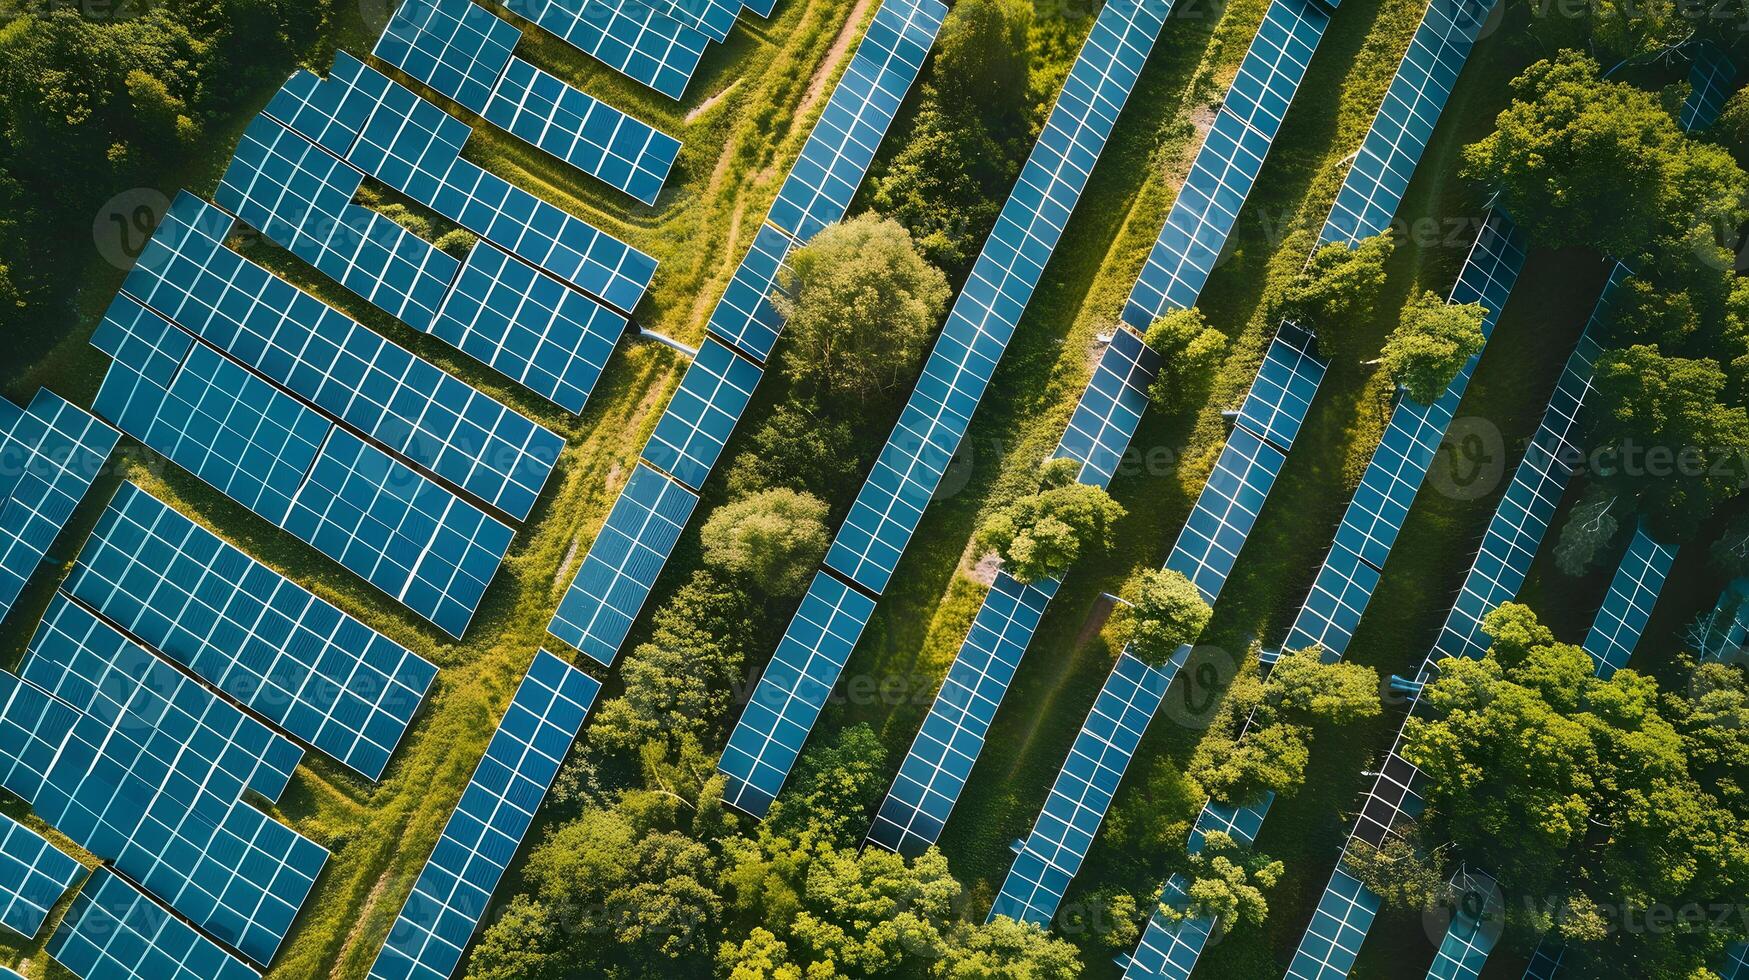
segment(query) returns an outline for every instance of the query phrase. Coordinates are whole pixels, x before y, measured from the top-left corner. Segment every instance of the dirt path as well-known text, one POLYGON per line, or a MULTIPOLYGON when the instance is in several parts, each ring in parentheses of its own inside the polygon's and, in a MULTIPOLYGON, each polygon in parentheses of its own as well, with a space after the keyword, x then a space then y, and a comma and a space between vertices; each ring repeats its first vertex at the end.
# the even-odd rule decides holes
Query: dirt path
POLYGON ((858 0, 822 63, 810 80, 807 90, 795 113, 797 118, 805 117, 823 94, 827 82, 859 36, 859 29, 873 0, 858 0))
POLYGON ((737 79, 725 88, 709 97, 685 115, 684 122, 690 124, 714 107, 719 104, 741 84, 742 79, 737 79))

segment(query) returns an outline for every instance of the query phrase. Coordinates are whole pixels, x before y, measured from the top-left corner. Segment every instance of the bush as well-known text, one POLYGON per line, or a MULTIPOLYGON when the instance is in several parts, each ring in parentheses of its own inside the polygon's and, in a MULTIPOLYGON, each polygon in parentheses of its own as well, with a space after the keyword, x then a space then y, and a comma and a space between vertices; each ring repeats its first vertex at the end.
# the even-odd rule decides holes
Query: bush
POLYGON ((741 498, 714 510, 700 531, 706 566, 745 582, 769 597, 784 598, 803 594, 830 541, 825 525, 826 505, 813 495, 784 488, 773 488, 741 498))
POLYGON ((1154 666, 1163 666, 1173 657, 1181 646, 1193 642, 1207 626, 1212 610, 1192 583, 1179 572, 1167 569, 1141 571, 1128 581, 1121 592, 1125 602, 1114 612, 1112 628, 1114 640, 1139 659, 1154 666))
POLYGON ((1206 397, 1228 346, 1226 335, 1211 327, 1196 307, 1166 312, 1151 324, 1143 341, 1161 357, 1161 365, 1149 390, 1150 397, 1157 409, 1167 413, 1175 413, 1201 403, 1206 397))
POLYGON ((828 499, 853 484, 858 468, 851 429, 843 420, 830 418, 805 399, 791 399, 778 406, 750 437, 750 445, 736 456, 726 478, 731 496, 744 497, 765 489, 786 488, 828 499))
POLYGON ((1448 304, 1431 291, 1425 291, 1405 306, 1398 325, 1383 347, 1380 360, 1395 382, 1403 387, 1412 399, 1422 404, 1431 404, 1440 398, 1471 357, 1482 349, 1486 340, 1481 326, 1487 311, 1478 303, 1448 304))
POLYGON ((1085 551, 1107 552, 1113 544, 1112 529, 1125 512, 1103 488, 1072 481, 1079 464, 1071 459, 1057 459, 1042 469, 1039 491, 1016 499, 989 515, 976 536, 976 547, 997 553, 1006 572, 1020 582, 1030 583, 1064 574, 1085 551))
POLYGON ((1275 307, 1278 315, 1315 334, 1319 351, 1327 359, 1335 356, 1348 332, 1371 317, 1376 300, 1385 278, 1385 265, 1394 247, 1390 232, 1359 240, 1353 247, 1341 242, 1328 243, 1315 250, 1307 265, 1284 290, 1275 307))

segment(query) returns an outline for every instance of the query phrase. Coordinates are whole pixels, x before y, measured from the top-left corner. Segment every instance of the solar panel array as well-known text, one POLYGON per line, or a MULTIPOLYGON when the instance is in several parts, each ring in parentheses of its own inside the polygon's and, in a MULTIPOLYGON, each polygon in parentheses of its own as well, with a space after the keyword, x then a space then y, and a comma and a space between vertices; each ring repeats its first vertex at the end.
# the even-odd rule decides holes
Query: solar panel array
POLYGON ((1348 975, 1381 904, 1380 899, 1355 878, 1338 866, 1320 898, 1309 926, 1289 965, 1286 980, 1331 980, 1348 975))
MULTIPOLYGON (((870 842, 908 856, 918 854, 936 842, 980 752, 996 712, 1058 583, 1050 579, 1027 585, 1000 571, 985 597, 920 730, 867 834, 870 842)), ((1095 486, 1108 486, 1136 428, 1147 400, 1146 389, 1159 366, 1159 357, 1132 332, 1119 329, 1103 352, 1053 456, 1081 461, 1078 481, 1095 486)))
POLYGON ((150 977, 156 980, 256 980, 261 974, 175 917, 112 870, 100 867, 81 890, 45 950, 50 957, 82 980, 113 980, 131 977, 150 977))
MULTIPOLYGON (((816 584, 835 574, 831 592, 846 590, 845 581, 876 595, 882 592, 964 432, 1162 25, 1167 9, 1156 0, 1114 0, 1101 10, 1011 194, 956 301, 907 405, 831 546, 816 584)), ((782 783, 850 651, 846 647, 829 675, 809 675, 804 690, 794 687, 801 675, 767 670, 754 696, 756 704, 785 706, 778 711, 747 710, 737 724, 720 768, 729 778, 725 797, 756 816, 763 815, 782 783)), ((829 183, 799 164, 790 181, 821 189, 806 195, 810 201, 828 200, 841 213, 829 183)), ((790 627, 803 633, 801 640, 787 634, 779 653, 794 641, 805 647, 814 629, 799 614, 790 627)), ((772 222, 784 226, 781 191, 772 222)))
POLYGON ((118 295, 91 342, 114 359, 94 402, 97 412, 207 483, 326 554, 455 637, 461 635, 511 541, 511 529, 331 422, 123 295, 118 295))
POLYGON ((680 99, 708 44, 708 37, 643 3, 608 0, 510 0, 504 6, 622 74, 676 100, 680 99))
POLYGON ((1524 980, 1553 980, 1560 972, 1565 949, 1564 944, 1551 937, 1545 937, 1534 950, 1525 971, 1524 980))
POLYGON ((1712 612, 1706 619, 1706 628, 1698 643, 1701 659, 1718 661, 1738 656, 1749 638, 1749 598, 1749 579, 1737 579, 1723 589, 1712 612))
POLYGON ((600 688, 599 682, 543 649, 530 666, 395 922, 368 975, 377 980, 449 980, 487 908, 491 895, 532 824, 534 814, 549 789, 600 688))
POLYGON ((50 911, 85 872, 78 861, 62 852, 44 838, 8 815, 0 814, 0 924, 31 940, 41 929, 50 911))
POLYGON ((1185 575, 1197 588, 1205 601, 1212 604, 1221 590, 1285 460, 1284 454, 1243 427, 1234 428, 1164 566, 1185 575))
POLYGON ((1722 47, 1710 41, 1702 40, 1694 43, 1695 53, 1689 76, 1691 90, 1680 111, 1679 122, 1685 131, 1704 129, 1715 121, 1734 88, 1739 69, 1722 47))
POLYGON ((686 26, 702 32, 719 42, 726 41, 742 6, 740 0, 647 0, 648 4, 659 12, 686 26))
POLYGON ((1491 878, 1478 872, 1460 871, 1451 884, 1460 897, 1455 912, 1441 941, 1427 976, 1428 980, 1477 980, 1490 952, 1499 936, 1502 916, 1501 893, 1491 878))
POLYGON ((1642 526, 1637 529, 1617 569, 1603 603, 1583 643, 1583 648, 1592 658, 1600 676, 1607 678, 1626 664, 1650 619, 1652 611, 1676 556, 1677 548, 1659 543, 1642 526))
MULTIPOLYGON (((1213 928, 1213 922, 1204 918, 1187 916, 1169 922, 1162 916, 1154 915, 1135 952, 1117 958, 1126 978, 1168 978, 1184 980, 1190 976, 1213 928)), ((1182 876, 1175 873, 1168 879, 1160 897, 1161 904, 1184 908, 1189 900, 1187 884, 1182 876)))
POLYGON ((39 390, 23 411, 2 398, 6 424, 0 431, 0 524, 0 620, 5 617, 103 466, 119 438, 119 432, 45 388, 39 390))
POLYGON ((476 114, 483 114, 522 34, 519 29, 471 0, 404 0, 396 8, 371 54, 398 68, 476 114))
POLYGON ((1749 977, 1749 943, 1735 942, 1728 948, 1721 964, 1717 970, 1722 980, 1741 980, 1745 977, 1749 977))
MULTIPOLYGON (((782 324, 770 301, 782 263, 797 242, 767 219, 710 318, 705 341, 641 453, 641 464, 612 510, 600 541, 613 546, 606 556, 587 555, 548 630, 602 663, 611 663, 670 552, 704 482, 748 403, 782 324), (647 520, 651 501, 661 498, 674 520, 647 520)), ((855 187, 919 69, 947 11, 938 0, 885 0, 802 149, 802 158, 779 190, 779 201, 793 202, 791 215, 826 224, 841 218, 846 202, 807 190, 825 185, 855 187)))
POLYGON ((260 563, 132 484, 124 484, 97 526, 63 587, 68 593, 301 741, 313 746, 370 779, 378 779, 435 679, 437 667, 260 563))

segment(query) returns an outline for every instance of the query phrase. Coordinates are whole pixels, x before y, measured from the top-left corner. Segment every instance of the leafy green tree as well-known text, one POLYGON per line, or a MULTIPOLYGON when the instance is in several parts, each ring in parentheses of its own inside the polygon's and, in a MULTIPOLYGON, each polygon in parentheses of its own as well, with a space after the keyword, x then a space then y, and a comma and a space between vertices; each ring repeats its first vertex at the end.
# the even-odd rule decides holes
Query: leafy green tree
POLYGON ((1269 722, 1254 727, 1237 740, 1224 738, 1207 741, 1197 755, 1191 776, 1213 800, 1233 805, 1256 803, 1267 793, 1291 796, 1303 784, 1309 759, 1311 732, 1306 726, 1282 722, 1269 722))
POLYGON ((1612 346, 1624 347, 1636 344, 1656 345, 1665 350, 1677 349, 1700 329, 1700 315, 1694 303, 1685 291, 1664 290, 1640 276, 1632 276, 1619 283, 1611 293, 1609 323, 1612 346))
POLYGON ((814 570, 827 548, 830 539, 825 525, 827 505, 810 494, 784 488, 772 488, 736 500, 714 510, 700 531, 706 565, 722 574, 746 581, 765 595, 781 598, 797 596, 805 591, 814 570))
POLYGON ((1031 51, 1028 34, 1033 18, 1033 6, 1024 0, 962 0, 951 8, 941 28, 930 78, 943 103, 962 117, 974 114, 999 122, 1014 118, 1024 112, 1029 86, 1031 51))
POLYGON ((1432 291, 1424 291, 1404 308, 1399 323, 1383 347, 1380 361, 1396 382, 1418 403, 1431 404, 1440 398, 1471 357, 1482 349, 1486 339, 1481 328, 1487 312, 1479 303, 1448 304, 1432 291))
POLYGON ((1389 231, 1359 241, 1352 247, 1342 242, 1328 243, 1315 250, 1307 265, 1283 291, 1275 305, 1276 313, 1317 335, 1318 350, 1327 358, 1335 356, 1347 331, 1370 318, 1385 277, 1385 265, 1395 245, 1389 231))
POLYGON ((1125 602, 1119 605, 1112 617, 1112 635, 1115 643, 1146 663, 1157 666, 1166 664, 1183 645, 1193 642, 1207 626, 1213 611, 1193 584, 1182 573, 1168 569, 1142 571, 1132 576, 1121 591, 1125 602))
POLYGON ((1163 901, 1160 906, 1161 915, 1172 922, 1189 919, 1214 920, 1224 931, 1242 925, 1260 927, 1267 917, 1268 907, 1265 891, 1274 887, 1284 871, 1284 865, 1263 855, 1248 852, 1237 844, 1230 835, 1219 831, 1206 834, 1201 849, 1190 856, 1189 884, 1183 905, 1163 901))
POLYGON ((853 439, 850 427, 845 421, 829 417, 806 400, 790 399, 780 406, 751 434, 750 445, 736 456, 729 470, 728 483, 731 496, 742 497, 770 488, 787 488, 825 499, 853 484, 858 465, 852 451, 853 439))
POLYGON ((1004 916, 986 923, 956 923, 949 933, 946 954, 930 967, 929 976, 935 980, 1074 980, 1085 973, 1074 945, 1053 937, 1037 924, 1019 922, 1004 916))
POLYGON ((1703 132, 1705 138, 1729 152, 1741 165, 1749 161, 1749 89, 1738 89, 1727 99, 1714 123, 1703 132))
POLYGON ((1003 201, 1018 172, 1019 161, 1009 142, 996 137, 982 116, 965 112, 953 112, 926 97, 908 137, 891 162, 872 182, 874 208, 904 226, 927 261, 958 274, 966 268, 997 219, 1003 201))
POLYGON ((1205 398, 1228 347, 1227 335, 1211 327, 1196 307, 1166 312, 1152 323, 1145 334, 1144 342, 1161 356, 1161 366, 1149 390, 1150 397, 1155 407, 1164 412, 1175 413, 1199 403, 1205 398))
POLYGON ((1272 712, 1295 718, 1338 725, 1376 716, 1382 711, 1378 676, 1373 670, 1358 664, 1326 659, 1316 646, 1294 651, 1284 651, 1271 670, 1264 688, 1265 703, 1272 712))
POLYGON ((1588 487, 1584 495, 1569 514, 1562 528, 1555 552, 1557 568, 1569 576, 1583 576, 1596 567, 1609 543, 1615 539, 1619 526, 1614 511, 1619 498, 1614 492, 1598 483, 1588 487))
POLYGON ((1084 552, 1106 552, 1113 546, 1113 528, 1125 511, 1103 488, 1074 481, 1079 465, 1070 459, 1058 459, 1042 468, 1039 491, 1014 499, 990 514, 979 530, 975 544, 981 549, 994 552, 1002 559, 1004 570, 1024 584, 1062 575, 1084 552))
POLYGON ((862 403, 902 383, 914 368, 945 307, 950 292, 944 275, 922 258, 904 228, 890 219, 863 215, 826 228, 791 256, 774 304, 787 321, 784 366, 791 378, 806 388, 816 388, 830 397, 850 404, 862 403))
POLYGON ((565 944, 562 927, 550 908, 523 895, 516 895, 504 911, 482 933, 468 962, 467 980, 562 980, 569 975, 569 965, 563 951, 565 944))
POLYGON ((1442 853, 1439 849, 1425 846, 1421 841, 1419 824, 1405 828, 1404 834, 1387 837, 1382 846, 1375 847, 1360 837, 1351 838, 1342 856, 1342 867, 1382 900, 1388 908, 1426 913, 1438 907, 1447 893, 1448 876, 1442 861, 1442 853))

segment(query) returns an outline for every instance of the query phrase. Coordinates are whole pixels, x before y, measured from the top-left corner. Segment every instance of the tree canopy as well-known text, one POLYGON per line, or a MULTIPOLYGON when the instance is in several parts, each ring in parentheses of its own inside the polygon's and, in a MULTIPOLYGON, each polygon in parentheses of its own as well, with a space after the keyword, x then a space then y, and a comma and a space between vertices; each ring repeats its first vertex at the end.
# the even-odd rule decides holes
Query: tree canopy
POLYGON ((1557 567, 1568 576, 1581 576, 1592 570, 1603 557, 1605 550, 1616 537, 1619 527, 1616 512, 1620 499, 1617 493, 1599 483, 1588 487, 1580 500, 1569 513, 1561 531, 1555 550, 1557 567))
POLYGON ((1178 412, 1200 403, 1206 396, 1228 346, 1226 335, 1211 327, 1197 307, 1167 311, 1151 324, 1143 341, 1161 357, 1161 365, 1149 390, 1150 398, 1156 408, 1167 413, 1178 412))
POLYGON ((1182 573, 1168 569, 1143 570, 1130 578, 1122 590, 1123 601, 1114 612, 1111 624, 1113 640, 1144 662, 1158 667, 1167 663, 1182 646, 1196 640, 1207 626, 1213 611, 1193 584, 1182 573))
POLYGON ((1479 303, 1448 304, 1432 291, 1423 291, 1403 309, 1399 323, 1383 347, 1380 360, 1394 380, 1418 403, 1431 404, 1438 400, 1468 361, 1485 343, 1482 324, 1487 312, 1479 303))
POLYGON ((944 103, 963 116, 973 112, 999 123, 1013 119, 1025 111, 1032 57, 1027 35, 1033 20, 1033 6, 1025 0, 962 0, 952 7, 941 26, 931 78, 944 103))
POLYGON ((770 488, 740 498, 714 510, 700 531, 706 566, 744 581, 765 595, 782 598, 803 594, 830 541, 825 522, 828 507, 814 495, 786 488, 770 488))
POLYGON ((1385 265, 1395 246, 1389 231, 1360 240, 1351 247, 1342 241, 1323 244, 1314 251, 1307 265, 1283 291, 1275 306, 1277 313, 1315 334, 1320 353, 1327 358, 1335 356, 1354 326, 1370 317, 1385 277, 1385 265))
POLYGON ((978 532, 976 544, 981 549, 997 553, 1006 572, 1024 584, 1062 575, 1083 553, 1104 552, 1112 548, 1114 526, 1124 514, 1124 508, 1115 502, 1104 488, 1075 481, 1074 476, 1081 464, 1067 458, 1052 461, 1041 469, 1039 490, 1013 499, 989 514, 978 532))

